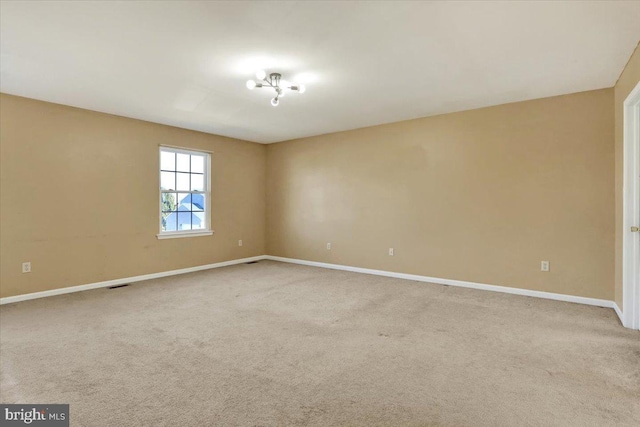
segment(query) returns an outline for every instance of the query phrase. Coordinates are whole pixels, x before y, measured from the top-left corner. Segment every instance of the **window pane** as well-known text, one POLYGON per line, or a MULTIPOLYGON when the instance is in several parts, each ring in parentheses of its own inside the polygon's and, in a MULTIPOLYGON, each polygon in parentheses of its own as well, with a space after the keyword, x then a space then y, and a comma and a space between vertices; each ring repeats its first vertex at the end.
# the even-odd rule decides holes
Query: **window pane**
POLYGON ((175 171, 175 153, 163 151, 161 151, 161 169, 164 170, 171 171, 175 171))
POLYGON ((177 153, 177 171, 188 172, 190 171, 190 155, 187 154, 177 153))
POLYGON ((191 174, 185 173, 177 173, 177 182, 176 189, 180 191, 189 191, 190 187, 189 176, 191 174))
POLYGON ((204 191, 204 175, 200 174, 191 174, 191 190, 194 191, 204 191))
POLYGON ((204 157, 202 156, 192 155, 191 158, 191 172, 202 173, 204 173, 204 157))
POLYGON ((191 206, 193 211, 202 211, 204 210, 206 205, 205 204, 206 199, 204 194, 200 194, 196 193, 191 195, 191 206))
POLYGON ((162 211, 164 212, 168 212, 177 210, 176 195, 176 193, 162 193, 162 211))
MULTIPOLYGON (((178 203, 178 205, 184 205, 188 206, 191 202, 191 197, 190 193, 178 193, 178 199, 177 197, 178 203)), ((186 209, 189 210, 191 209, 186 209)))
POLYGON ((175 175, 177 175, 173 172, 161 172, 161 189, 166 190, 172 190, 176 189, 175 180, 175 175))
POLYGON ((176 231, 177 229, 177 212, 169 212, 165 213, 162 213, 162 231, 176 231))
POLYGON ((206 207, 207 173, 208 154, 204 153, 198 154, 185 154, 178 150, 174 151, 168 148, 160 148, 160 164, 161 210, 160 215, 162 232, 168 232, 198 230, 205 230, 207 225, 206 207))
POLYGON ((191 219, 192 213, 190 212, 184 212, 180 211, 179 213, 178 211, 178 230, 191 230, 191 219))
POLYGON ((193 224, 193 229, 204 229, 206 225, 205 220, 205 216, 204 212, 193 212, 192 216, 193 224))

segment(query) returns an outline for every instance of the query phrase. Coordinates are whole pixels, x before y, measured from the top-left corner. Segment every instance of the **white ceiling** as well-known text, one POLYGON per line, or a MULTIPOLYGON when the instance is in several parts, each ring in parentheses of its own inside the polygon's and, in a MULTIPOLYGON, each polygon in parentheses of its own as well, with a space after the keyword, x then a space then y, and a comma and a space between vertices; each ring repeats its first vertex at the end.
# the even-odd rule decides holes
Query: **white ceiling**
POLYGON ((455 111, 613 86, 640 38, 640 1, 530 2, 202 2, 2 2, 0 10, 1 92, 264 143, 268 143, 455 111), (284 79, 306 81, 307 93, 286 95, 276 109, 268 103, 273 94, 265 89, 248 91, 244 84, 258 68, 281 72, 284 79))

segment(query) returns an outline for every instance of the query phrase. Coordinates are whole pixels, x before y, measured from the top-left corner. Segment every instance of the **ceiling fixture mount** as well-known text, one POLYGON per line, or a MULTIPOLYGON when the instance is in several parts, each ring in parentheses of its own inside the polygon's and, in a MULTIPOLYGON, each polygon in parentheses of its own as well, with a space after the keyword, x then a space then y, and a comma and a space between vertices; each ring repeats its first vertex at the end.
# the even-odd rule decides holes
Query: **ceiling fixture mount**
POLYGON ((251 90, 255 88, 269 87, 275 89, 276 95, 271 101, 271 105, 275 107, 279 105, 279 99, 286 95, 285 89, 299 92, 300 93, 304 93, 306 89, 303 84, 287 86, 280 86, 281 80, 281 73, 270 73, 268 78, 265 71, 261 70, 256 73, 256 76, 259 81, 249 80, 246 83, 246 87, 251 90))

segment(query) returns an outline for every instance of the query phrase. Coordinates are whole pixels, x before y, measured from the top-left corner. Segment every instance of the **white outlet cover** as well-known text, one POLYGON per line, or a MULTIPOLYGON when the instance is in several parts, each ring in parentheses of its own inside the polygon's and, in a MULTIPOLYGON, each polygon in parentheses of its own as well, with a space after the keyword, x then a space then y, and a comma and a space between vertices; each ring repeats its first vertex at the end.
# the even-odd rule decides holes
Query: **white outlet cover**
POLYGON ((327 243, 326 246, 327 250, 331 250, 331 243, 327 243))
POLYGON ((22 264, 22 273, 30 273, 31 271, 31 263, 29 262, 25 262, 23 263, 22 264))
POLYGON ((394 256, 394 248, 389 248, 389 256, 394 256))
POLYGON ((549 261, 541 261, 541 271, 547 272, 550 271, 550 265, 549 261))
POLYGON ((243 241, 242 240, 238 240, 238 246, 243 246, 243 241))

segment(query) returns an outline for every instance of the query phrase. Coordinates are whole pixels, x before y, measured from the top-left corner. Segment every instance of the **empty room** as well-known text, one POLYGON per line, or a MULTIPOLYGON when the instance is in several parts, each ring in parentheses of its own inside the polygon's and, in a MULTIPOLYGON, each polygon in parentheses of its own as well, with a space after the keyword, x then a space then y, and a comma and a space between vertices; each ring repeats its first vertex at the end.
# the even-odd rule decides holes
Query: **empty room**
POLYGON ((640 1, 1 1, 0 9, 0 426, 640 426, 640 1))

